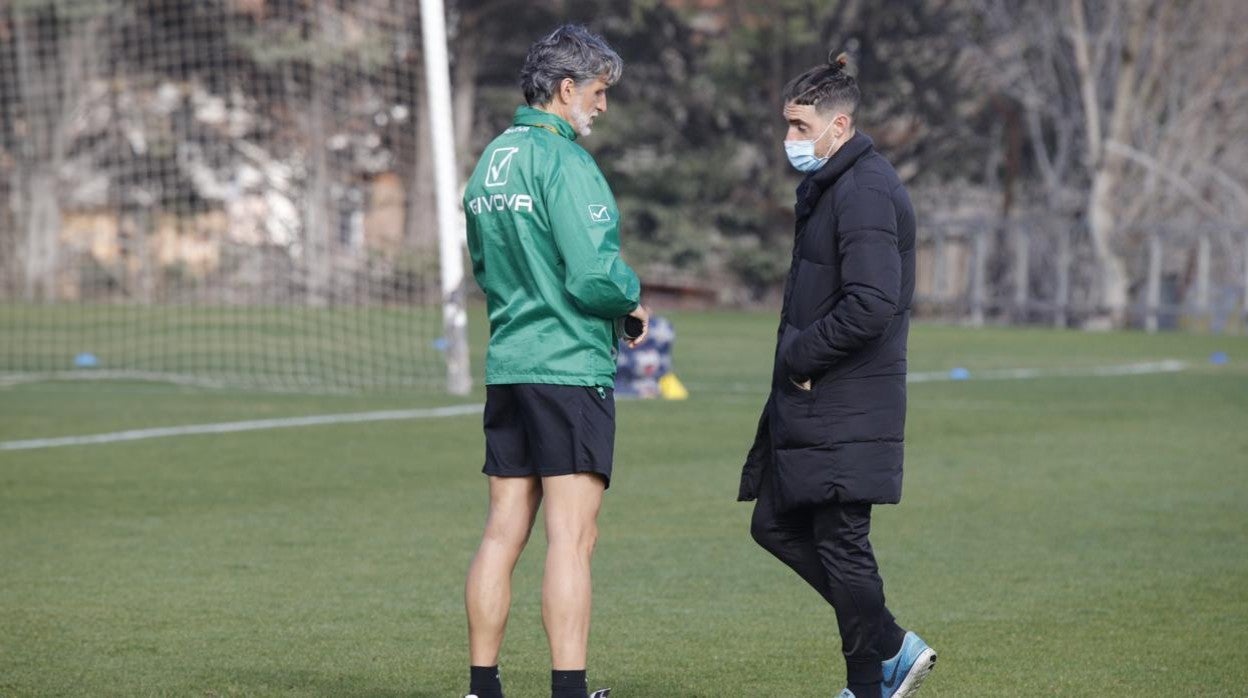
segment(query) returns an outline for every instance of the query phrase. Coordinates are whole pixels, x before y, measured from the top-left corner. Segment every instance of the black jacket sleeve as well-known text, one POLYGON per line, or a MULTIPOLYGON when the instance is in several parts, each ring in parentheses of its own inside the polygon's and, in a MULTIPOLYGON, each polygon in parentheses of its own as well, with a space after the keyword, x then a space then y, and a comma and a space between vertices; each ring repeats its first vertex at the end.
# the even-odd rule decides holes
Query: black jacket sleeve
POLYGON ((873 187, 852 191, 837 208, 841 281, 840 297, 828 314, 804 329, 788 349, 785 359, 790 375, 807 378, 820 375, 834 366, 836 362, 882 335, 897 312, 901 283, 901 260, 898 248, 897 221, 894 203, 888 193, 873 187))

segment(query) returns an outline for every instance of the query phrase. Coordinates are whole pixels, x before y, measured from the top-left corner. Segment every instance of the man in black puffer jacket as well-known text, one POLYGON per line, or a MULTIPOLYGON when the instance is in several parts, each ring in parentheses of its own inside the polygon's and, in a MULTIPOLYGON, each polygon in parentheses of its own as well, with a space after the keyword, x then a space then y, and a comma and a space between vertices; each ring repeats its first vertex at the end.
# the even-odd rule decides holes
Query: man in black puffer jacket
POLYGON ((874 149, 871 139, 854 128, 860 92, 843 56, 801 74, 786 87, 784 114, 790 129, 784 146, 795 169, 808 173, 797 190, 794 250, 782 308, 771 391, 742 474, 740 500, 756 500, 751 530, 756 542, 792 568, 835 608, 850 686, 840 695, 867 698, 913 695, 934 664, 936 654, 916 635, 902 630, 885 606, 882 582, 868 537, 872 504, 898 503, 901 493, 906 391, 906 347, 915 271, 915 215, 906 191, 893 167, 874 149))

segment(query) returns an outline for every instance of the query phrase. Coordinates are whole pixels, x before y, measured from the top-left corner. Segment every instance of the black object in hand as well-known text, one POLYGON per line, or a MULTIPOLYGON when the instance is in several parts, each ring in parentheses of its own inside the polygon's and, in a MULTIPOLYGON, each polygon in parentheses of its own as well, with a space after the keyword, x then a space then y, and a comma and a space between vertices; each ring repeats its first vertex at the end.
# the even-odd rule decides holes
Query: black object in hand
POLYGON ((626 340, 635 340, 643 334, 644 330, 644 324, 641 319, 631 315, 624 318, 623 327, 623 335, 626 340))

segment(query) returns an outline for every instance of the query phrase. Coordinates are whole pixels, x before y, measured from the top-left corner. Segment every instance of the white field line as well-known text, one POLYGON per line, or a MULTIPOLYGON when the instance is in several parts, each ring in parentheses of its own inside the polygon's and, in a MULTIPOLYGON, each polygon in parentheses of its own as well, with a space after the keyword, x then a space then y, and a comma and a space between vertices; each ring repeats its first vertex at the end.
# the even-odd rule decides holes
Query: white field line
MULTIPOLYGON (((1161 361, 1118 365, 1062 368, 1027 368, 987 369, 970 371, 966 378, 954 378, 951 371, 911 372, 907 375, 907 383, 968 382, 988 380, 1016 380, 1079 377, 1089 378, 1148 375, 1179 372, 1189 369, 1189 363, 1178 360, 1163 360, 1161 361)), ((690 384, 690 389, 695 392, 703 391, 721 394, 730 393, 735 394, 766 395, 767 385, 736 383, 725 385, 690 384)))
POLYGON ((470 404, 435 408, 380 411, 309 416, 141 429, 91 435, 48 438, 0 442, 0 451, 30 450, 70 446, 106 444, 156 438, 193 435, 218 434, 286 428, 386 421, 441 418, 480 414, 483 408, 482 404, 470 404))
POLYGON ((156 382, 184 386, 207 388, 221 388, 228 387, 228 383, 211 379, 193 377, 167 373, 121 370, 82 370, 53 371, 38 373, 0 373, 0 388, 17 386, 25 384, 60 380, 71 381, 99 381, 130 380, 156 382))
MULTIPOLYGON (((479 403, 435 408, 348 413, 142 429, 99 434, 0 442, 0 451, 31 450, 69 446, 105 444, 177 436, 215 434, 286 428, 386 421, 441 418, 480 414, 483 408, 479 403)), ((1175 360, 1082 368, 1016 369, 992 369, 972 371, 966 381, 993 380, 1018 380, 1057 377, 1104 377, 1146 375, 1179 372, 1189 367, 1186 362, 1175 360)), ((907 378, 909 383, 919 383, 957 380, 947 372, 910 373, 907 378)), ((721 393, 728 392, 759 393, 759 387, 740 384, 707 391, 721 393)))
MULTIPOLYGON (((1058 377, 1104 377, 1145 375, 1180 372, 1188 368, 1188 363, 1177 360, 1162 360, 1164 361, 1094 367, 1074 368, 992 369, 971 371, 968 377, 960 380, 1013 380, 1058 377)), ((954 378, 949 371, 941 372, 912 373, 908 375, 907 382, 916 383, 959 380, 954 378)))
POLYGON ((282 382, 243 376, 198 377, 192 375, 131 370, 82 369, 29 373, 0 373, 0 390, 28 384, 58 381, 137 381, 147 383, 164 384, 195 388, 214 389, 240 388, 278 394, 350 394, 354 392, 349 388, 306 382, 301 386, 293 387, 282 382))

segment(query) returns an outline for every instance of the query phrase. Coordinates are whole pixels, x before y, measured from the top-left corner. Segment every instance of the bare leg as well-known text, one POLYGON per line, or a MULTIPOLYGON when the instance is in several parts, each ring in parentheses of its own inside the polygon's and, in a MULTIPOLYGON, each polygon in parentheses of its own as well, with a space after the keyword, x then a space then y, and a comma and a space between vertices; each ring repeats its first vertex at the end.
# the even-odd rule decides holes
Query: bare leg
POLYGON ((489 511, 481 544, 471 564, 466 581, 465 598, 469 629, 470 658, 472 666, 493 666, 497 664, 511 602, 511 581, 513 570, 528 540, 542 496, 542 486, 537 477, 491 477, 489 511))
POLYGON ((551 650, 552 668, 558 670, 582 670, 586 668, 591 608, 591 576, 590 563, 597 536, 597 519, 605 484, 599 476, 587 473, 543 478, 542 485, 545 497, 545 520, 548 548, 543 583, 543 620, 551 650))

